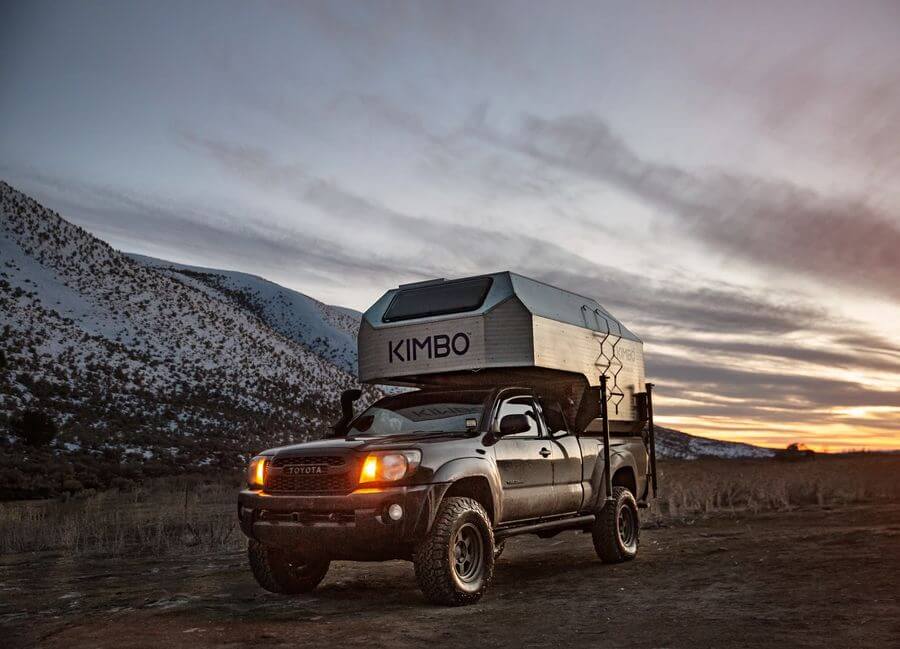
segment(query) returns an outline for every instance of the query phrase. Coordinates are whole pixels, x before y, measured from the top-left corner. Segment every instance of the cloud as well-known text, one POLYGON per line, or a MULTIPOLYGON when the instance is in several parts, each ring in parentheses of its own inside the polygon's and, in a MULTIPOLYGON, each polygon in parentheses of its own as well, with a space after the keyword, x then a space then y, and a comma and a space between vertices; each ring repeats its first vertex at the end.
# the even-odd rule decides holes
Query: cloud
MULTIPOLYGON (((703 405, 693 407, 695 412, 740 416, 752 414, 774 420, 808 419, 819 410, 841 406, 900 405, 900 399, 893 393, 874 391, 849 381, 813 378, 800 373, 768 374, 734 369, 747 358, 767 355, 822 365, 830 369, 842 365, 896 372, 899 364, 868 349, 861 355, 766 343, 728 342, 721 334, 738 334, 750 341, 755 333, 765 338, 798 331, 829 333, 836 324, 819 308, 795 299, 778 301, 726 283, 693 286, 655 281, 580 257, 551 242, 510 231, 492 231, 462 223, 448 223, 400 212, 357 194, 335 182, 318 179, 295 165, 283 165, 257 152, 242 157, 240 148, 214 141, 207 152, 233 172, 249 180, 257 179, 271 189, 276 178, 281 190, 337 219, 348 232, 364 226, 400 234, 402 242, 387 252, 398 266, 412 270, 415 279, 439 276, 456 276, 508 267, 589 295, 601 296, 601 301, 639 333, 641 326, 669 329, 657 342, 695 350, 716 351, 725 356, 716 367, 654 353, 649 360, 648 373, 668 386, 668 395, 694 398, 702 392, 703 405), (714 338, 706 343, 688 339, 683 333, 705 332, 714 338), (718 404, 710 393, 724 397, 718 404)), ((854 332, 852 323, 841 323, 844 332, 854 332)), ((867 338, 861 330, 855 334, 861 343, 867 338)), ((815 417, 827 422, 829 415, 820 414, 815 417)))
POLYGON ((781 334, 828 321, 822 310, 795 300, 776 301, 726 283, 691 286, 669 282, 654 282, 640 275, 588 260, 552 242, 509 229, 491 230, 458 222, 443 222, 430 217, 404 213, 362 196, 332 180, 318 179, 300 164, 279 162, 264 151, 184 132, 181 136, 187 146, 218 162, 225 170, 264 190, 276 188, 308 206, 315 207, 341 224, 342 235, 352 239, 365 232, 391 234, 391 245, 380 248, 369 244, 359 252, 362 260, 376 248, 384 256, 383 264, 395 264, 403 280, 478 273, 509 268, 595 297, 629 322, 650 325, 667 325, 702 331, 781 334))
MULTIPOLYGON (((866 37, 871 41, 865 54, 852 50, 852 45, 837 31, 823 42, 819 40, 762 59, 747 56, 727 64, 713 63, 713 70, 708 74, 710 86, 720 92, 733 94, 742 107, 751 107, 762 134, 773 138, 780 144, 800 149, 813 157, 842 165, 849 163, 863 169, 872 182, 891 181, 900 171, 900 87, 895 80, 900 57, 894 33, 890 32, 887 40, 879 42, 877 34, 866 29, 866 37)), ((884 20, 896 20, 896 15, 884 20)))
POLYGON ((785 181, 714 171, 702 173, 643 158, 596 116, 583 114, 553 119, 525 116, 519 128, 508 134, 489 128, 484 121, 473 120, 469 125, 469 135, 553 167, 611 185, 640 198, 673 217, 685 233, 707 243, 710 247, 767 268, 800 273, 822 282, 900 301, 900 255, 900 228, 895 215, 882 212, 862 199, 847 197, 829 197, 785 181))
POLYGON ((184 261, 190 261, 200 255, 245 268, 249 263, 280 272, 288 270, 298 279, 313 278, 333 283, 350 275, 372 281, 393 282, 397 272, 404 272, 395 259, 385 262, 376 254, 364 255, 309 232, 276 225, 277 218, 253 220, 245 216, 160 198, 154 198, 71 179, 61 179, 27 170, 15 170, 0 165, 2 171, 16 179, 14 183, 52 206, 66 218, 130 250, 166 249, 182 255, 184 261))
POLYGON ((669 381, 673 387, 667 393, 673 396, 689 396, 693 393, 709 393, 720 397, 739 400, 737 405, 752 405, 758 408, 780 408, 802 412, 806 410, 877 406, 900 408, 900 392, 893 390, 878 390, 852 382, 793 373, 771 373, 738 369, 721 365, 712 365, 663 354, 656 353, 647 359, 647 371, 661 382, 669 381))
POLYGON ((700 339, 674 336, 662 338, 657 342, 704 354, 713 353, 722 353, 734 355, 736 359, 764 357, 786 361, 797 361, 831 368, 860 369, 870 372, 875 371, 887 372, 900 375, 900 355, 886 353, 877 341, 861 336, 859 342, 861 346, 851 350, 838 344, 832 349, 815 348, 801 343, 787 344, 776 342, 743 342, 719 339, 700 339))

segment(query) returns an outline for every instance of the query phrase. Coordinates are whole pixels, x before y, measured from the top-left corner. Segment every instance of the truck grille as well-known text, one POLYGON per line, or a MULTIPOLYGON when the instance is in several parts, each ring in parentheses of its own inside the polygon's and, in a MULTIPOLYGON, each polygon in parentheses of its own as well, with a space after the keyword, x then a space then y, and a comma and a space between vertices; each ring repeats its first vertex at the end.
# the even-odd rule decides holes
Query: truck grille
POLYGON ((336 493, 345 494, 350 492, 357 485, 350 472, 341 474, 323 475, 306 475, 302 476, 292 475, 267 475, 265 490, 271 492, 318 493, 336 493))
POLYGON ((357 487, 358 469, 356 463, 339 456, 291 456, 274 458, 269 468, 267 468, 264 489, 268 492, 278 493, 337 494, 347 494, 357 487), (328 473, 316 474, 286 474, 281 471, 285 466, 319 466, 328 467, 328 473), (342 472, 340 467, 345 467, 342 472))

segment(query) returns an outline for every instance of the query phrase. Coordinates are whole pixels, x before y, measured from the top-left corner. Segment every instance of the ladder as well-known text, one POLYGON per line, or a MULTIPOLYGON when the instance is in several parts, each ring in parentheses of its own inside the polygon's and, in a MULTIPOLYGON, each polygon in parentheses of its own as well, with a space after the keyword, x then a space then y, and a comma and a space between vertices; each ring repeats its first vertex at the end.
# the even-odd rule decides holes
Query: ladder
POLYGON ((616 321, 617 333, 613 334, 611 330, 609 318, 598 308, 586 304, 581 307, 586 326, 591 329, 594 339, 599 342, 600 352, 596 358, 594 364, 601 376, 609 376, 611 380, 611 385, 606 398, 611 400, 615 413, 619 414, 619 407, 625 397, 618 385, 618 377, 624 365, 617 355, 616 349, 622 338, 621 324, 616 321), (606 344, 611 335, 615 338, 611 343, 611 355, 606 354, 606 344), (594 317, 595 327, 591 326, 588 320, 588 312, 592 313, 594 317), (601 319, 603 328, 601 330, 601 319))

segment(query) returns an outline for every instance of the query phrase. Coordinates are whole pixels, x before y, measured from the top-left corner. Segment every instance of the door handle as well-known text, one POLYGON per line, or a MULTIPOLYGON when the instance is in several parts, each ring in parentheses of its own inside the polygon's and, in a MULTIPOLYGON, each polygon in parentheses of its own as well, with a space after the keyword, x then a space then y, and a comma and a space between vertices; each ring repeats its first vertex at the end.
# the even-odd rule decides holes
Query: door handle
POLYGON ((545 458, 550 456, 551 455, 551 451, 550 450, 546 448, 542 448, 539 452, 540 455, 545 458))

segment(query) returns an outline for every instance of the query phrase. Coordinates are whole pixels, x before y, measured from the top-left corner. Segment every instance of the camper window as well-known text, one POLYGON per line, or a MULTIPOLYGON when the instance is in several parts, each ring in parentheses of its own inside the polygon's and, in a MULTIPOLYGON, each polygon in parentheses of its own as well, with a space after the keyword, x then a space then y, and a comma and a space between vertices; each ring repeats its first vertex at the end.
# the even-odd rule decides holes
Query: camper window
POLYGON ((476 310, 481 306, 491 286, 492 277, 480 277, 459 281, 451 281, 433 285, 399 290, 392 299, 383 317, 384 322, 400 321, 476 310))

